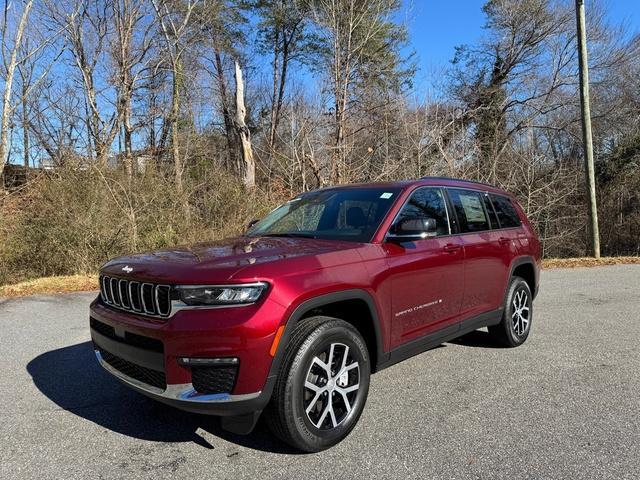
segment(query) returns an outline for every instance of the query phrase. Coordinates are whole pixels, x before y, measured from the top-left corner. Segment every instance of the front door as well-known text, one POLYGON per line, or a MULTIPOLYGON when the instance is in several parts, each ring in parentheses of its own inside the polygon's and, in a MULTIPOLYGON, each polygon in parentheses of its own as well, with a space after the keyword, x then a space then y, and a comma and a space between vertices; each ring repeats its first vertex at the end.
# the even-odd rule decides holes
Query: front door
POLYGON ((451 227, 443 190, 436 187, 420 187, 413 193, 398 215, 394 224, 404 219, 431 218, 436 219, 437 231, 434 236, 417 240, 405 241, 394 240, 385 242, 383 247, 387 258, 388 268, 386 279, 391 282, 392 299, 391 304, 392 313, 391 349, 407 342, 448 327, 452 327, 457 322, 464 289, 464 252, 460 238, 451 234, 451 227))

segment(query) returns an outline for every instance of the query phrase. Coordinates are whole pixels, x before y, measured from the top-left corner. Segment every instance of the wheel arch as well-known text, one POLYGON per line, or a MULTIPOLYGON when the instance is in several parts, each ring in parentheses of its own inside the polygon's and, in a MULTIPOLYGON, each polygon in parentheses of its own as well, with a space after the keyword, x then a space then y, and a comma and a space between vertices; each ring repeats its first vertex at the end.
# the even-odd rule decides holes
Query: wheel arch
POLYGON ((292 333, 298 323, 316 315, 326 315, 346 321, 357 329, 366 342, 370 358, 372 372, 378 371, 378 367, 385 359, 380 321, 376 305, 372 297, 365 289, 347 289, 316 296, 306 300, 297 305, 287 319, 270 372, 270 376, 277 376, 285 350, 292 333))
POLYGON ((531 291, 534 298, 537 294, 539 285, 538 277, 536 267, 536 263, 533 257, 527 256, 521 257, 514 260, 511 266, 509 277, 509 281, 514 276, 518 276, 524 279, 527 283, 531 291))

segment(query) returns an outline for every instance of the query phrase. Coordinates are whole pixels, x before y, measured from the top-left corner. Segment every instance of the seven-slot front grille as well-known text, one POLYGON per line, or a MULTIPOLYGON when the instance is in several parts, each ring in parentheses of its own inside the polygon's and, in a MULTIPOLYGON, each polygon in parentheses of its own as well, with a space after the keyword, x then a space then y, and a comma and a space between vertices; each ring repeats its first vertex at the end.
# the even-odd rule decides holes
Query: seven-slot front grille
POLYGON ((110 306, 129 311, 151 316, 162 317, 167 317, 171 312, 171 287, 166 285, 158 285, 149 283, 106 276, 100 276, 100 291, 103 302, 110 306))

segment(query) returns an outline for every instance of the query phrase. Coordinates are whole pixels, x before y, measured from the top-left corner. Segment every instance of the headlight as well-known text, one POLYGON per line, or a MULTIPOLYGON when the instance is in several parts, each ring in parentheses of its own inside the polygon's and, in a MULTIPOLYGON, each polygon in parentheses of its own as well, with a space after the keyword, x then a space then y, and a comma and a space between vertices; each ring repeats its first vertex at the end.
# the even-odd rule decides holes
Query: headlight
POLYGON ((235 305, 250 304, 256 302, 267 288, 269 284, 261 282, 260 283, 229 285, 201 286, 183 286, 177 287, 181 301, 190 306, 205 305, 235 305))

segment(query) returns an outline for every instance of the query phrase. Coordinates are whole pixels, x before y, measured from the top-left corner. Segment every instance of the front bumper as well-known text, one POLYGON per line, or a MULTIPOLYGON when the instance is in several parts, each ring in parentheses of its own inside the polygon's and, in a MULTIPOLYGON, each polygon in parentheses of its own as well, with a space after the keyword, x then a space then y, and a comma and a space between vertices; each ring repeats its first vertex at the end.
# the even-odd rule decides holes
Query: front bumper
POLYGON ((260 391, 255 393, 234 395, 229 393, 209 394, 203 394, 196 391, 191 383, 167 385, 165 390, 157 388, 128 376, 113 367, 104 360, 100 351, 96 349, 95 353, 98 361, 103 368, 123 383, 136 391, 156 400, 186 411, 204 414, 225 416, 230 415, 241 415, 252 412, 262 410, 268 401, 270 396, 260 391))
POLYGON ((96 299, 91 306, 91 334, 97 359, 102 367, 126 385, 147 396, 187 411, 223 416, 242 415, 263 409, 269 401, 275 378, 270 372, 273 358, 268 354, 283 313, 282 307, 268 300, 258 305, 241 308, 181 311, 167 320, 159 320, 113 309, 96 299), (184 357, 191 358, 238 358, 238 365, 228 389, 224 391, 200 392, 191 367, 183 365, 177 360, 184 357))

